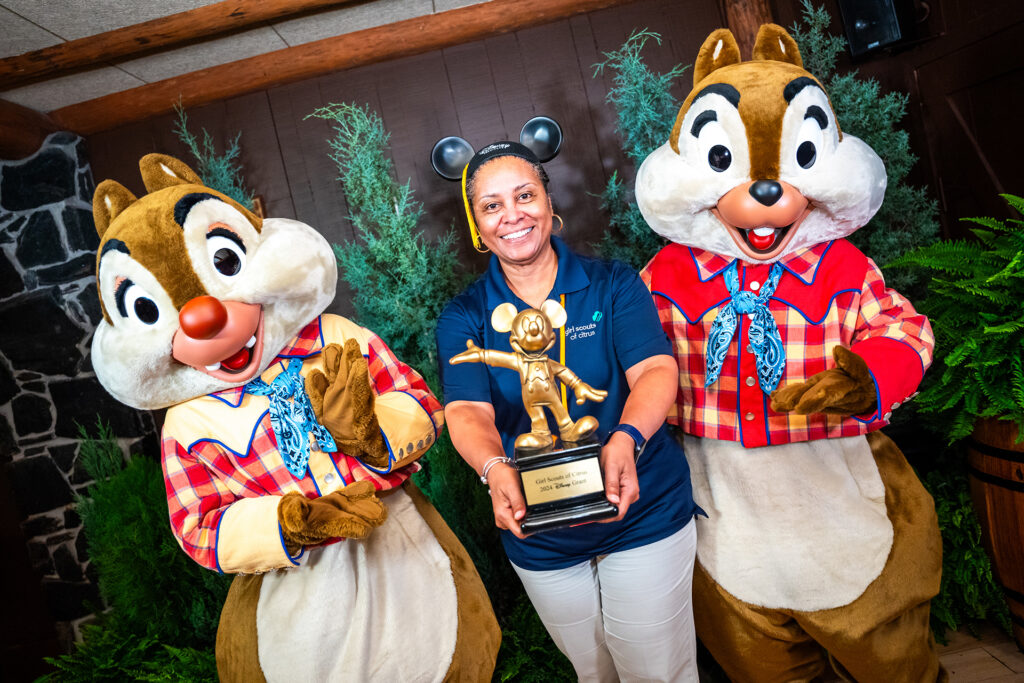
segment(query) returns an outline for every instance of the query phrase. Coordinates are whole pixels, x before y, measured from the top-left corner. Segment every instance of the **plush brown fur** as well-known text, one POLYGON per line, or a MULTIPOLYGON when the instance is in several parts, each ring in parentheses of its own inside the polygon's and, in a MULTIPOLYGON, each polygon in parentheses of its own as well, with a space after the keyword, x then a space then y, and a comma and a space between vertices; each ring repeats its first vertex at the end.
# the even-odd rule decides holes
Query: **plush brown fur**
POLYGON ((677 116, 669 142, 675 152, 679 152, 678 142, 683 120, 696 96, 706 87, 713 84, 729 84, 741 93, 738 110, 747 132, 748 149, 751 155, 751 179, 778 179, 781 130, 779 123, 788 106, 783 94, 786 85, 797 78, 811 76, 803 68, 797 45, 781 26, 766 24, 759 30, 754 51, 755 59, 770 61, 771 65, 756 70, 748 68, 748 63, 741 63, 735 39, 728 29, 718 29, 710 35, 701 48, 694 71, 694 88, 683 103, 677 116), (717 60, 712 58, 719 41, 723 43, 717 60), (785 47, 785 52, 779 46, 780 39, 785 47))
POLYGON ((317 418, 330 432, 340 450, 346 454, 360 459, 372 467, 383 468, 389 465, 390 455, 374 411, 375 397, 370 384, 367 361, 355 339, 348 339, 343 348, 337 344, 330 344, 323 349, 324 371, 314 370, 306 377, 306 389, 317 418))
MULTIPOLYGON (((437 511, 414 485, 407 481, 403 486, 449 559, 458 599, 457 643, 445 681, 485 682, 491 679, 501 641, 501 630, 495 618, 487 593, 477 572, 464 548, 437 511)), ((235 578, 222 611, 217 637, 216 659, 222 683, 262 683, 265 679, 259 664, 256 618, 262 575, 242 575, 235 578)))
POLYGON ((771 409, 777 412, 793 412, 799 414, 824 413, 846 416, 865 413, 875 407, 877 399, 875 384, 865 361, 857 354, 842 346, 835 346, 832 351, 837 367, 813 375, 805 382, 786 385, 771 394, 771 409))
POLYGON ((929 602, 938 593, 941 573, 941 541, 933 501, 895 444, 879 431, 867 436, 885 487, 886 508, 894 529, 894 543, 883 572, 856 601, 838 608, 813 612, 761 608, 737 600, 716 584, 698 564, 694 576, 694 612, 698 635, 733 681, 765 683, 811 679, 825 670, 826 650, 849 678, 865 683, 941 683, 949 679, 933 647, 929 622, 929 602), (732 656, 743 651, 744 657, 732 656))
POLYGON ((220 615, 215 651, 218 676, 221 683, 265 683, 265 677, 259 663, 258 636, 256 625, 257 610, 263 574, 251 575, 237 575, 231 585, 220 615))
POLYGON ((375 494, 375 488, 371 482, 363 480, 349 485, 341 489, 315 499, 310 499, 297 492, 289 493, 282 498, 277 510, 281 533, 289 552, 293 554, 302 546, 316 545, 332 538, 348 538, 361 539, 367 537, 374 528, 381 525, 387 519, 387 510, 383 503, 375 494))
MULTIPOLYGON (((149 193, 138 199, 128 190, 114 180, 104 180, 97 188, 93 198, 93 216, 101 242, 115 239, 124 243, 133 258, 140 263, 162 283, 175 305, 179 309, 192 298, 207 294, 189 260, 182 229, 174 219, 174 207, 179 200, 191 193, 211 194, 230 204, 247 218, 257 231, 261 229, 262 220, 227 196, 203 185, 198 176, 186 165, 170 156, 151 153, 140 160, 140 170, 149 193), (114 231, 108 230, 115 219, 121 217, 114 231)), ((100 303, 107 323, 112 321, 101 299, 100 303)), ((97 274, 103 253, 103 249, 97 251, 97 274)))

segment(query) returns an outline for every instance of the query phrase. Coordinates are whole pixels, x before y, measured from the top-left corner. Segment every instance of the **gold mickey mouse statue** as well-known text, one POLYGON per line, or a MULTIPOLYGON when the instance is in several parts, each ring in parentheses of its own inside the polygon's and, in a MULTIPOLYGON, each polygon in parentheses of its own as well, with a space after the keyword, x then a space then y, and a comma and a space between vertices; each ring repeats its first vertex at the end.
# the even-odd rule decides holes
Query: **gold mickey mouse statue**
POLYGON ((467 340, 467 350, 452 357, 449 363, 481 362, 490 366, 518 370, 521 379, 523 403, 531 419, 531 431, 518 436, 515 443, 517 449, 542 449, 553 445, 554 440, 549 429, 543 407, 547 407, 555 417, 562 441, 571 443, 580 441, 595 433, 599 423, 593 416, 584 416, 574 422, 562 402, 556 378, 574 392, 577 404, 583 404, 586 400, 603 401, 608 392, 595 389, 581 379, 565 366, 548 357, 546 353, 555 343, 555 330, 565 325, 567 315, 562 306, 554 300, 546 300, 539 309, 529 308, 520 312, 510 303, 503 303, 492 312, 491 325, 497 332, 510 332, 511 353, 489 349, 481 349, 471 340, 467 340))

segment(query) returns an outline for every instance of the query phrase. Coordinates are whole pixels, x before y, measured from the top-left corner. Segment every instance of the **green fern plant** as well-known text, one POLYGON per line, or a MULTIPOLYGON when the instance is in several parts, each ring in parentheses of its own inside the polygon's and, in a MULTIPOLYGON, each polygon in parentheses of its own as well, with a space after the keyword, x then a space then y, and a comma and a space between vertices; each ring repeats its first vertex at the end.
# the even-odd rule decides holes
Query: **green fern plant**
MULTIPOLYGON (((947 439, 952 442, 968 435, 979 418, 1014 419, 1024 437, 1024 252, 1024 222, 1014 217, 1005 220, 984 217, 962 219, 977 225, 971 231, 977 239, 939 242, 913 251, 891 262, 890 268, 911 268, 930 276, 929 293, 918 307, 929 316, 936 336, 937 357, 932 374, 937 376, 922 392, 917 401, 920 410, 940 414, 947 426, 947 439)), ((1024 212, 1024 197, 1002 194, 1010 207, 1020 213, 1024 212)))
MULTIPOLYGON (((661 37, 658 33, 643 29, 632 33, 619 50, 604 53, 605 60, 594 66, 594 78, 607 71, 614 74, 606 100, 616 111, 616 129, 623 142, 623 149, 638 168, 647 156, 668 139, 680 104, 671 92, 671 85, 689 66, 677 65, 665 73, 655 73, 644 63, 641 52, 649 40, 661 45, 661 37)), ((596 248, 603 257, 622 260, 638 270, 665 244, 665 240, 649 228, 636 205, 632 190, 626 187, 616 171, 612 175, 601 195, 602 208, 608 213, 610 229, 605 231, 596 248)))
POLYGON ((922 480, 933 497, 943 542, 941 587, 938 596, 932 600, 930 613, 932 629, 938 639, 943 640, 947 629, 956 630, 964 623, 973 632, 974 622, 989 618, 1008 634, 1012 632, 1010 614, 1003 595, 993 576, 991 562, 981 543, 981 529, 970 496, 967 477, 960 466, 947 466, 928 473, 922 480))
POLYGON ((236 134, 223 154, 218 154, 211 134, 204 128, 201 132, 201 139, 188 130, 188 119, 184 108, 180 102, 173 107, 178 117, 173 131, 178 138, 189 150, 195 159, 196 171, 206 186, 223 193, 250 210, 254 208, 254 194, 245 187, 241 166, 239 162, 241 132, 236 134))
POLYGON ((83 639, 70 654, 47 660, 56 670, 45 681, 216 680, 213 650, 219 615, 232 577, 203 569, 182 552, 169 528, 165 484, 158 460, 136 455, 127 463, 110 427, 98 420, 94 437, 79 425, 80 461, 93 483, 76 501, 92 566, 97 570, 100 592, 110 609, 102 615, 98 624, 83 630, 83 639))

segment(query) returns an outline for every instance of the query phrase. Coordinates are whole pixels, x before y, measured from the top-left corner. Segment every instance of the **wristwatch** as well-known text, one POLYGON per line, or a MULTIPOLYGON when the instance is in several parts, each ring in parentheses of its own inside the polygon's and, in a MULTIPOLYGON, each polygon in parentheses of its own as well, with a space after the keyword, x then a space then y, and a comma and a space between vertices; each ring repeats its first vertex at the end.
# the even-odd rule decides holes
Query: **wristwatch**
POLYGON ((610 430, 605 440, 606 445, 614 432, 622 432, 629 436, 634 442, 634 458, 638 459, 645 447, 646 441, 639 429, 627 423, 621 423, 610 430))

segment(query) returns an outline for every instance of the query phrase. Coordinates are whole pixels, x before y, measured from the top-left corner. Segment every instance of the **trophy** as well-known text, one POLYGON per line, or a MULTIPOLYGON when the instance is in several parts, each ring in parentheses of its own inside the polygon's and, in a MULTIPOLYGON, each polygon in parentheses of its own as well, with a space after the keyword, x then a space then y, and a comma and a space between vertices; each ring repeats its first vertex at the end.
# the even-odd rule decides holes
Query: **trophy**
POLYGON ((619 508, 606 499, 603 472, 600 466, 601 444, 593 437, 599 422, 589 415, 573 422, 561 400, 559 381, 574 392, 577 405, 588 400, 603 401, 608 392, 594 389, 566 367, 548 357, 546 353, 555 343, 554 331, 566 322, 566 313, 558 301, 546 300, 540 310, 529 308, 519 313, 512 303, 501 304, 492 312, 491 325, 497 332, 510 332, 511 353, 477 347, 472 340, 467 340, 467 350, 452 357, 449 363, 480 362, 491 366, 516 370, 520 376, 524 406, 531 420, 531 431, 518 435, 515 442, 513 463, 518 471, 527 512, 520 524, 524 534, 532 533, 616 517, 619 508), (556 421, 559 433, 557 437, 551 435, 544 407, 550 410, 556 421))

